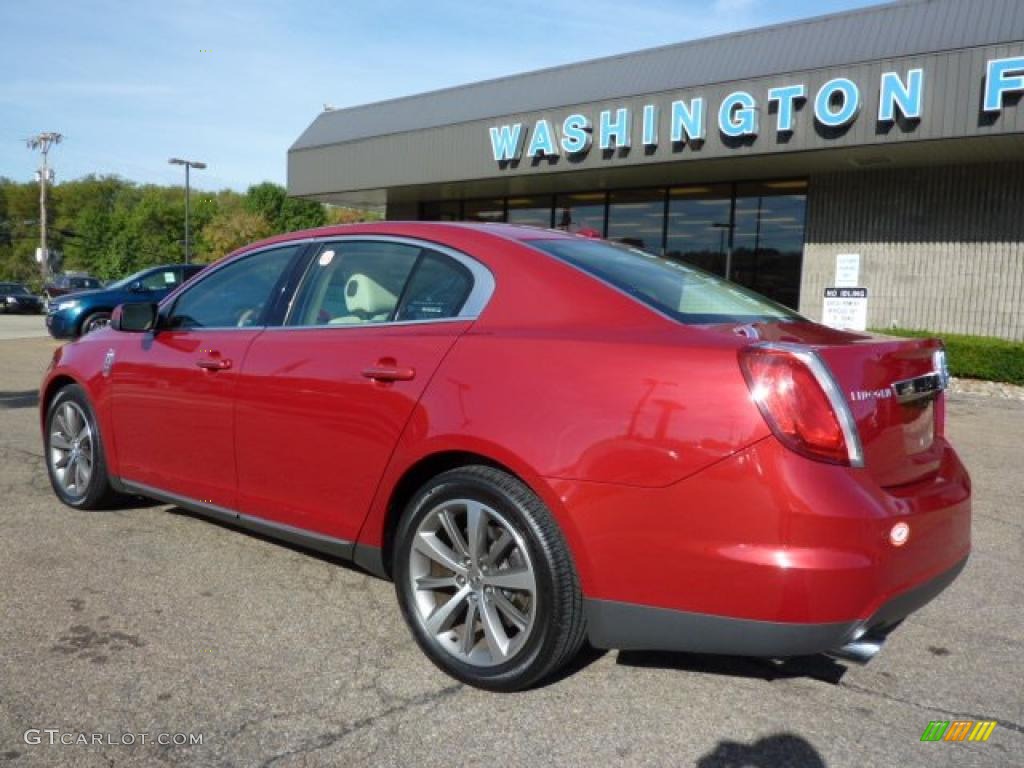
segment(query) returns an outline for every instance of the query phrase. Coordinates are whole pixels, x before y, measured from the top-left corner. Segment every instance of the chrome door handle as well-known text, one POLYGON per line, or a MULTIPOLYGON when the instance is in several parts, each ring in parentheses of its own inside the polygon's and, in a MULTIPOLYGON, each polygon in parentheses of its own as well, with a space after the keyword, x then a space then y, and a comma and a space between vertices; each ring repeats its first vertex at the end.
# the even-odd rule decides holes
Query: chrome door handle
POLYGON ((363 376, 374 381, 383 382, 405 381, 412 380, 415 376, 415 369, 409 367, 387 366, 373 366, 367 368, 362 371, 363 376))
POLYGON ((197 360, 195 364, 199 367, 206 370, 215 371, 226 370, 232 368, 232 361, 229 359, 204 359, 200 360, 197 360))

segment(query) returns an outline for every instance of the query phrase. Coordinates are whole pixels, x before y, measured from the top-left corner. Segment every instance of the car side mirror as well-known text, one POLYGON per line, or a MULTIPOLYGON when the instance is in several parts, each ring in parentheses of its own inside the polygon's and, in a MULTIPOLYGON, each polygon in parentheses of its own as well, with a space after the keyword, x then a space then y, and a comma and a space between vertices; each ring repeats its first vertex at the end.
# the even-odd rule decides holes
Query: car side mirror
POLYGON ((129 288, 129 292, 135 293, 139 293, 145 290, 141 281, 135 281, 130 284, 129 288))
POLYGON ((119 331, 140 333, 155 330, 157 325, 158 313, 158 305, 154 303, 128 303, 117 306, 112 313, 110 325, 114 330, 119 331))

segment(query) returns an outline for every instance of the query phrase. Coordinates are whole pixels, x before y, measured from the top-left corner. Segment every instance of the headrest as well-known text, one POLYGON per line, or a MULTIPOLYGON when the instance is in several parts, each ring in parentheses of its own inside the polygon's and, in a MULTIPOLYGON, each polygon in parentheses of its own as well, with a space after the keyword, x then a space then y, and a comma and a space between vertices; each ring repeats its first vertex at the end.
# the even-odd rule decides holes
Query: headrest
POLYGON ((397 297, 370 277, 358 273, 351 276, 347 282, 345 289, 345 298, 347 309, 350 313, 362 313, 368 315, 375 315, 393 310, 397 302, 397 297))

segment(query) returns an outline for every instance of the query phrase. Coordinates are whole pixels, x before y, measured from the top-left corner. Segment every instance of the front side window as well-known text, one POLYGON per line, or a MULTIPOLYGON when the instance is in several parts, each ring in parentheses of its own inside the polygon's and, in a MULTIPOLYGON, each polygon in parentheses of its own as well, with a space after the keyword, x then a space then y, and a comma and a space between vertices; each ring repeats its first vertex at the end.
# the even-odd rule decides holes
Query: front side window
POLYGON ((353 241, 326 243, 312 261, 286 324, 294 326, 351 326, 400 321, 418 321, 450 318, 458 315, 472 287, 472 277, 468 270, 449 257, 418 245, 388 241, 353 241))
POLYGON ((168 319, 169 326, 176 329, 246 327, 261 324, 275 294, 275 288, 282 282, 296 253, 302 246, 294 245, 261 251, 243 257, 214 271, 184 291, 175 303, 168 319))
POLYGON ((581 239, 531 240, 529 244, 592 275, 680 322, 694 324, 799 319, 796 313, 740 286, 694 268, 635 249, 600 241, 581 239))

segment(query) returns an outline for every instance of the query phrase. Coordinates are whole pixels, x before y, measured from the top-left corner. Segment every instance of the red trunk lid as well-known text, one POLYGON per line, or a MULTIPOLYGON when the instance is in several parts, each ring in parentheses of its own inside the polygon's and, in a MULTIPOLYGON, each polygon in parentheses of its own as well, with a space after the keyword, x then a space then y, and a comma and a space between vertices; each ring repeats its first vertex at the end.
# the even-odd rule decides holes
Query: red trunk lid
POLYGON ((943 347, 938 339, 907 339, 839 331, 809 322, 781 323, 759 323, 733 329, 754 340, 800 344, 816 351, 835 379, 854 418, 863 448, 865 467, 882 487, 904 485, 926 478, 938 470, 942 451, 941 440, 944 418, 943 394, 933 392, 937 367, 936 352, 943 347))

